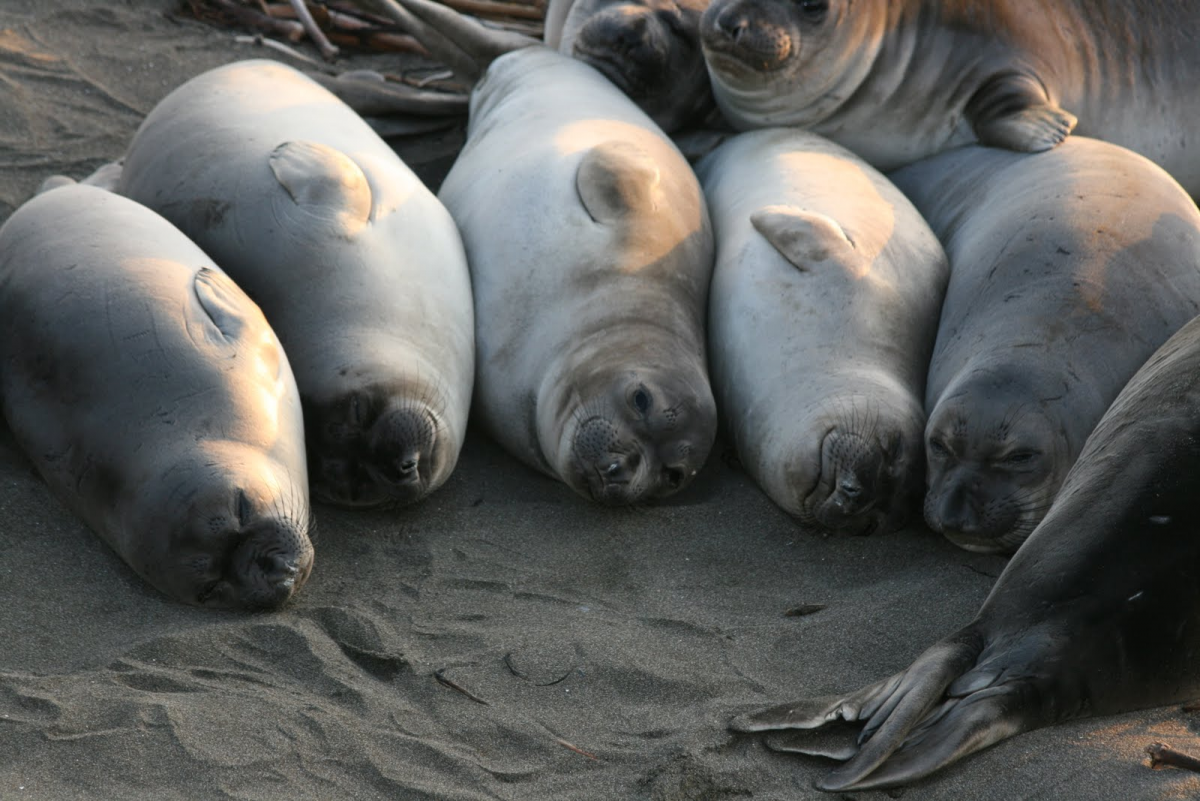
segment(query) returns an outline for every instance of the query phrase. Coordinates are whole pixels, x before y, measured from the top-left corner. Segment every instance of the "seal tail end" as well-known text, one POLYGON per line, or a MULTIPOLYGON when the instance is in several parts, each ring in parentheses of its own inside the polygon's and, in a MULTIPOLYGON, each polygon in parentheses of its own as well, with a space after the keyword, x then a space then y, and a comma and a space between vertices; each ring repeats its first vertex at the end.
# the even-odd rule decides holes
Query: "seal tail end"
POLYGON ((542 44, 538 40, 508 31, 490 29, 432 0, 359 0, 360 4, 389 17, 405 27, 436 57, 465 79, 476 82, 492 61, 504 54, 522 48, 542 44))
POLYGON ((981 648, 975 637, 966 632, 929 648, 908 670, 847 696, 813 699, 771 708, 731 721, 731 729, 750 732, 785 731, 768 738, 768 746, 775 750, 845 760, 845 764, 826 775, 816 786, 827 791, 876 788, 900 784, 925 776, 974 751, 984 748, 1021 730, 1010 721, 1004 721, 1005 706, 996 696, 1000 689, 988 689, 964 699, 945 700, 945 693, 955 680, 974 665, 981 648))

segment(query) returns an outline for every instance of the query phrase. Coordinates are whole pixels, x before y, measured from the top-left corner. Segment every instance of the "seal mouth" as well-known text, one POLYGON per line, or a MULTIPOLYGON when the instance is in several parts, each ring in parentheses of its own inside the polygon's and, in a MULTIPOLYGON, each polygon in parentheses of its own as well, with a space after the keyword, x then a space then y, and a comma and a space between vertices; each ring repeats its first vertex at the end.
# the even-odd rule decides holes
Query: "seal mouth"
POLYGON ((268 611, 278 609, 288 602, 307 580, 312 567, 312 548, 307 533, 277 522, 271 522, 235 539, 214 567, 217 576, 201 585, 192 600, 197 605, 216 608, 234 608, 250 611, 268 611))
POLYGON ((945 538, 958 547, 973 553, 1007 555, 1015 552, 1031 533, 1028 526, 1024 524, 1020 524, 997 536, 984 536, 948 530, 940 531, 945 538))

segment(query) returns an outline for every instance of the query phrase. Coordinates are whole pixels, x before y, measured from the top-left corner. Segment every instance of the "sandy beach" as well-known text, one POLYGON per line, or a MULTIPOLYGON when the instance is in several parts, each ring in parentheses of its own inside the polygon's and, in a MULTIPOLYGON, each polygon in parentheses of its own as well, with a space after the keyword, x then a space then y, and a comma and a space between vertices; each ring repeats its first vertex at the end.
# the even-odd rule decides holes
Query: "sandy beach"
MULTIPOLYGON (((922 528, 877 538, 823 538, 802 530, 756 488, 720 441, 695 484, 662 504, 632 509, 602 509, 516 462, 478 430, 470 432, 458 469, 445 487, 417 507, 389 512, 350 512, 317 505, 315 571, 296 601, 279 613, 249 615, 207 611, 176 604, 149 587, 53 496, 5 431, 0 433, 0 799, 443 799, 715 801, 726 799, 1178 799, 1200 797, 1200 774, 1149 770, 1143 749, 1154 740, 1200 753, 1200 714, 1173 707, 1074 723, 1021 735, 906 790, 828 795, 811 788, 828 764, 769 752, 757 738, 727 732, 725 722, 738 712, 799 697, 852 690, 903 669, 929 645, 970 620, 1004 565, 1003 558, 965 553, 922 528), (809 615, 786 614, 802 605, 824 605, 809 615)), ((55 172, 80 177, 121 154, 145 112, 182 81, 219 64, 272 53, 234 41, 234 34, 177 16, 178 0, 0 0, 0 223, 55 172)), ((398 150, 430 181, 438 180, 462 135, 454 130, 398 143, 398 150)), ((379 67, 395 56, 343 57, 339 67, 379 67)))

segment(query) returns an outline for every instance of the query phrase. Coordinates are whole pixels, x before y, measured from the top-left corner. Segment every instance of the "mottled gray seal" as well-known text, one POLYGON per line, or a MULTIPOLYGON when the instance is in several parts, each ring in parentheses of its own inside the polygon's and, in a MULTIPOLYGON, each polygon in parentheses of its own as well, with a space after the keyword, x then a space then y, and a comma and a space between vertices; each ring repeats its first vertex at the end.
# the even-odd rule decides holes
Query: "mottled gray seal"
POLYGON ((198 247, 156 214, 128 200, 91 186, 60 186, 30 200, 13 214, 0 231, 0 404, 14 436, 55 493, 147 581, 171 597, 193 604, 254 609, 278 607, 305 583, 312 566, 303 425, 295 381, 281 346, 258 308, 198 247))
POLYGON ((1200 57, 1193 33, 1200 24, 1200 5, 1182 0, 1158 0, 1134 4, 1112 0, 1057 0, 1033 5, 1013 0, 714 0, 701 20, 702 43, 718 105, 731 123, 740 128, 786 125, 804 127, 826 135, 882 169, 891 169, 955 146, 972 142, 1033 152, 1055 146, 1076 126, 1077 133, 1125 145, 1163 166, 1194 195, 1200 194, 1200 97, 1194 88, 1200 57))
POLYGON ((714 257, 711 226, 698 182, 682 155, 642 111, 592 67, 542 46, 522 47, 490 60, 505 47, 491 33, 438 4, 419 0, 403 0, 403 6, 470 56, 491 64, 471 95, 467 142, 438 193, 460 226, 470 265, 477 317, 476 416, 512 454, 599 502, 623 504, 666 495, 685 486, 704 462, 716 435, 716 412, 706 369, 704 319, 714 257))
POLYGON ((1045 519, 1009 563, 973 622, 930 648, 905 671, 847 696, 805 700, 735 719, 733 727, 744 732, 781 729, 818 730, 772 735, 771 747, 850 760, 818 782, 822 790, 881 788, 919 779, 971 753, 1019 733, 1084 715, 1103 715, 1193 699, 1200 693, 1200 604, 1200 537, 1196 536, 1195 476, 1200 475, 1200 318, 1182 328, 1134 375, 1094 430, 1045 519))
POLYGON ((142 123, 129 148, 116 190, 155 209, 196 241, 261 306, 290 356, 304 405, 313 492, 319 499, 350 506, 413 502, 439 487, 454 469, 465 433, 473 376, 473 317, 469 278, 459 233, 445 208, 361 118, 324 89, 290 67, 258 59, 227 65, 193 78, 167 96, 142 123))
POLYGON ((670 133, 701 121, 714 110, 714 101, 700 42, 699 23, 710 0, 550 0, 546 14, 545 41, 548 46, 587 63, 601 72, 623 91, 665 131, 670 133))
POLYGON ((926 390, 928 487, 925 503, 926 522, 961 546, 975 551, 1010 552, 1017 548, 1045 513, 1089 433, 1125 383, 1156 348, 1200 310, 1200 211, 1175 181, 1148 160, 1116 145, 1074 136, 1055 150, 1033 155, 972 146, 931 158, 892 174, 942 240, 951 264, 951 274, 926 390))
POLYGON ((867 533, 897 528, 917 505, 924 482, 924 386, 949 270, 943 248, 915 208, 885 177, 846 150, 817 135, 793 129, 772 129, 743 134, 727 142, 696 165, 712 216, 718 251, 710 297, 709 328, 710 369, 719 410, 742 464, 774 501, 806 524, 828 530, 867 533))

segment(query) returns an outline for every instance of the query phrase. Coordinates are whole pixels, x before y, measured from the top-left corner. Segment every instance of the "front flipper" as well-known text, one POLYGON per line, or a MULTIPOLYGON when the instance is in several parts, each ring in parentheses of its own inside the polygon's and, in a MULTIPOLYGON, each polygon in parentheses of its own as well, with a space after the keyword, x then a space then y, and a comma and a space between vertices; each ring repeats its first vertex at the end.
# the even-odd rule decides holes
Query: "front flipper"
POLYGON ((940 769, 956 760, 1022 730, 1012 722, 1021 707, 1004 701, 1014 690, 1013 686, 988 687, 961 698, 946 699, 947 691, 976 665, 985 641, 970 627, 930 648, 904 672, 845 697, 827 697, 778 706, 732 720, 731 729, 746 732, 787 732, 770 736, 767 743, 772 749, 845 760, 845 764, 828 774, 816 785, 823 790, 863 789, 905 783, 940 769), (856 738, 847 724, 861 724, 856 738))
POLYGON ((1012 71, 998 74, 986 82, 973 96, 968 103, 965 112, 981 144, 1021 152, 1038 152, 1051 149, 1061 143, 1075 127, 1078 118, 1051 101, 1041 80, 1025 73, 1012 71))
POLYGON ((827 215, 788 205, 770 205, 755 211, 751 216, 752 225, 770 244, 794 266, 802 272, 808 272, 818 265, 829 263, 841 265, 849 276, 859 278, 870 269, 840 224, 827 215))

